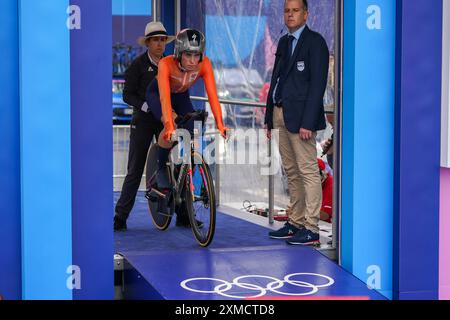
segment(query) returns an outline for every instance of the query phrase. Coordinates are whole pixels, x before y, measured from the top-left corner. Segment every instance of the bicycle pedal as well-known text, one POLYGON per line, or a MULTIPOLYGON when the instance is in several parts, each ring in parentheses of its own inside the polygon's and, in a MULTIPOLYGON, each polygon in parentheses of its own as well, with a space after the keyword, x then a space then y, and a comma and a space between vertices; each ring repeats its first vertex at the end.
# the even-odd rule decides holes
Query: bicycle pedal
POLYGON ((161 192, 154 188, 153 188, 148 192, 146 194, 146 198, 151 201, 155 202, 161 200, 159 199, 163 199, 165 200, 167 198, 168 194, 165 194, 161 192))
POLYGON ((153 195, 148 194, 150 195, 146 196, 146 198, 150 201, 155 203, 159 201, 159 198, 157 196, 153 195))
POLYGON ((160 199, 159 198, 155 193, 152 193, 152 190, 148 190, 145 194, 145 198, 150 201, 152 202, 156 202, 160 199))

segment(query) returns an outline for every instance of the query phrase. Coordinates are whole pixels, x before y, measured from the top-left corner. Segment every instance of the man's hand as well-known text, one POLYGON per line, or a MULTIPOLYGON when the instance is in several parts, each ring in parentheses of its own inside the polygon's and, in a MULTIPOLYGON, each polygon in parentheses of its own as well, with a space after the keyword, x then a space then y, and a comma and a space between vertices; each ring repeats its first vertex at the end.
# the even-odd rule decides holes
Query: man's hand
POLYGON ((327 139, 321 143, 321 146, 323 151, 323 155, 328 155, 332 154, 332 150, 333 151, 331 147, 333 142, 332 143, 332 139, 327 139))
POLYGON ((300 138, 303 140, 308 140, 312 138, 312 131, 301 128, 299 132, 300 138))

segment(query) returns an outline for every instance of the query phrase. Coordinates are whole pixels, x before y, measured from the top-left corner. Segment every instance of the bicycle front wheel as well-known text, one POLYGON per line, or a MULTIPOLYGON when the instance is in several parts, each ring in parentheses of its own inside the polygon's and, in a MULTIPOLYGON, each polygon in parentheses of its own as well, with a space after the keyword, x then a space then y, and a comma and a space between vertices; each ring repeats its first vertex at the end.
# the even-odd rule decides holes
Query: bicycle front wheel
POLYGON ((198 153, 194 151, 192 158, 192 174, 187 174, 186 184, 184 188, 184 194, 188 215, 193 233, 198 243, 203 247, 207 247, 211 242, 214 236, 216 219, 216 211, 215 192, 211 173, 208 165, 203 160, 202 156, 198 153))
POLYGON ((162 199, 156 196, 152 196, 150 192, 153 186, 156 173, 158 169, 157 162, 158 144, 153 144, 150 149, 147 156, 146 179, 147 194, 148 206, 149 210, 153 223, 157 229, 163 231, 167 229, 170 225, 174 210, 174 202, 172 196, 168 199, 162 199))

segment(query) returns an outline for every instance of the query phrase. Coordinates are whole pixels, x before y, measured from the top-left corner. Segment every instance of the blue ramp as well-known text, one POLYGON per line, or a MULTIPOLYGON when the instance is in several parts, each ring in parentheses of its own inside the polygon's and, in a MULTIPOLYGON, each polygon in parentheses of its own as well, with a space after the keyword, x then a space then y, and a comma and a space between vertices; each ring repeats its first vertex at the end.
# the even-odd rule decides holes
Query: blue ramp
POLYGON ((142 254, 127 254, 126 259, 135 268, 125 274, 125 281, 129 299, 194 300, 267 299, 338 298, 349 298, 378 300, 385 299, 374 290, 369 290, 365 284, 341 268, 324 256, 312 248, 298 247, 288 247, 284 245, 263 247, 241 247, 222 249, 203 249, 184 251, 170 251, 166 252, 158 251, 142 254))
POLYGON ((371 299, 385 299, 382 295, 373 290, 369 290, 364 283, 312 248, 286 245, 284 241, 269 239, 268 229, 228 215, 221 212, 217 212, 217 224, 214 240, 208 248, 200 248, 194 238, 190 229, 175 227, 174 221, 167 231, 158 231, 152 224, 143 194, 139 193, 132 213, 128 221, 128 231, 115 233, 115 251, 121 253, 131 266, 124 274, 125 298, 130 299, 189 300, 244 299, 260 298, 265 299, 332 298, 353 297, 371 299))

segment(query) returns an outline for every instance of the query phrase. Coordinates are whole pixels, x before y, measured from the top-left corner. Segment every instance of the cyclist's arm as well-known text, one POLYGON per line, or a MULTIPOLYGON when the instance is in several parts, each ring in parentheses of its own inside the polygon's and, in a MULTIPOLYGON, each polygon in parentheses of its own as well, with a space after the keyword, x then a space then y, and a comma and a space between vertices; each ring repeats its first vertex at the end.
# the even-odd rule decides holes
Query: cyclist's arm
POLYGON ((217 127, 221 133, 224 127, 221 108, 217 94, 217 92, 212 65, 209 59, 206 56, 203 62, 202 71, 202 75, 207 93, 209 102, 216 122, 217 127))
POLYGON ((164 128, 168 131, 174 131, 174 125, 173 121, 171 100, 170 79, 170 68, 167 61, 161 60, 159 64, 158 73, 157 80, 158 78, 158 83, 160 99, 162 111, 163 121, 164 128))

